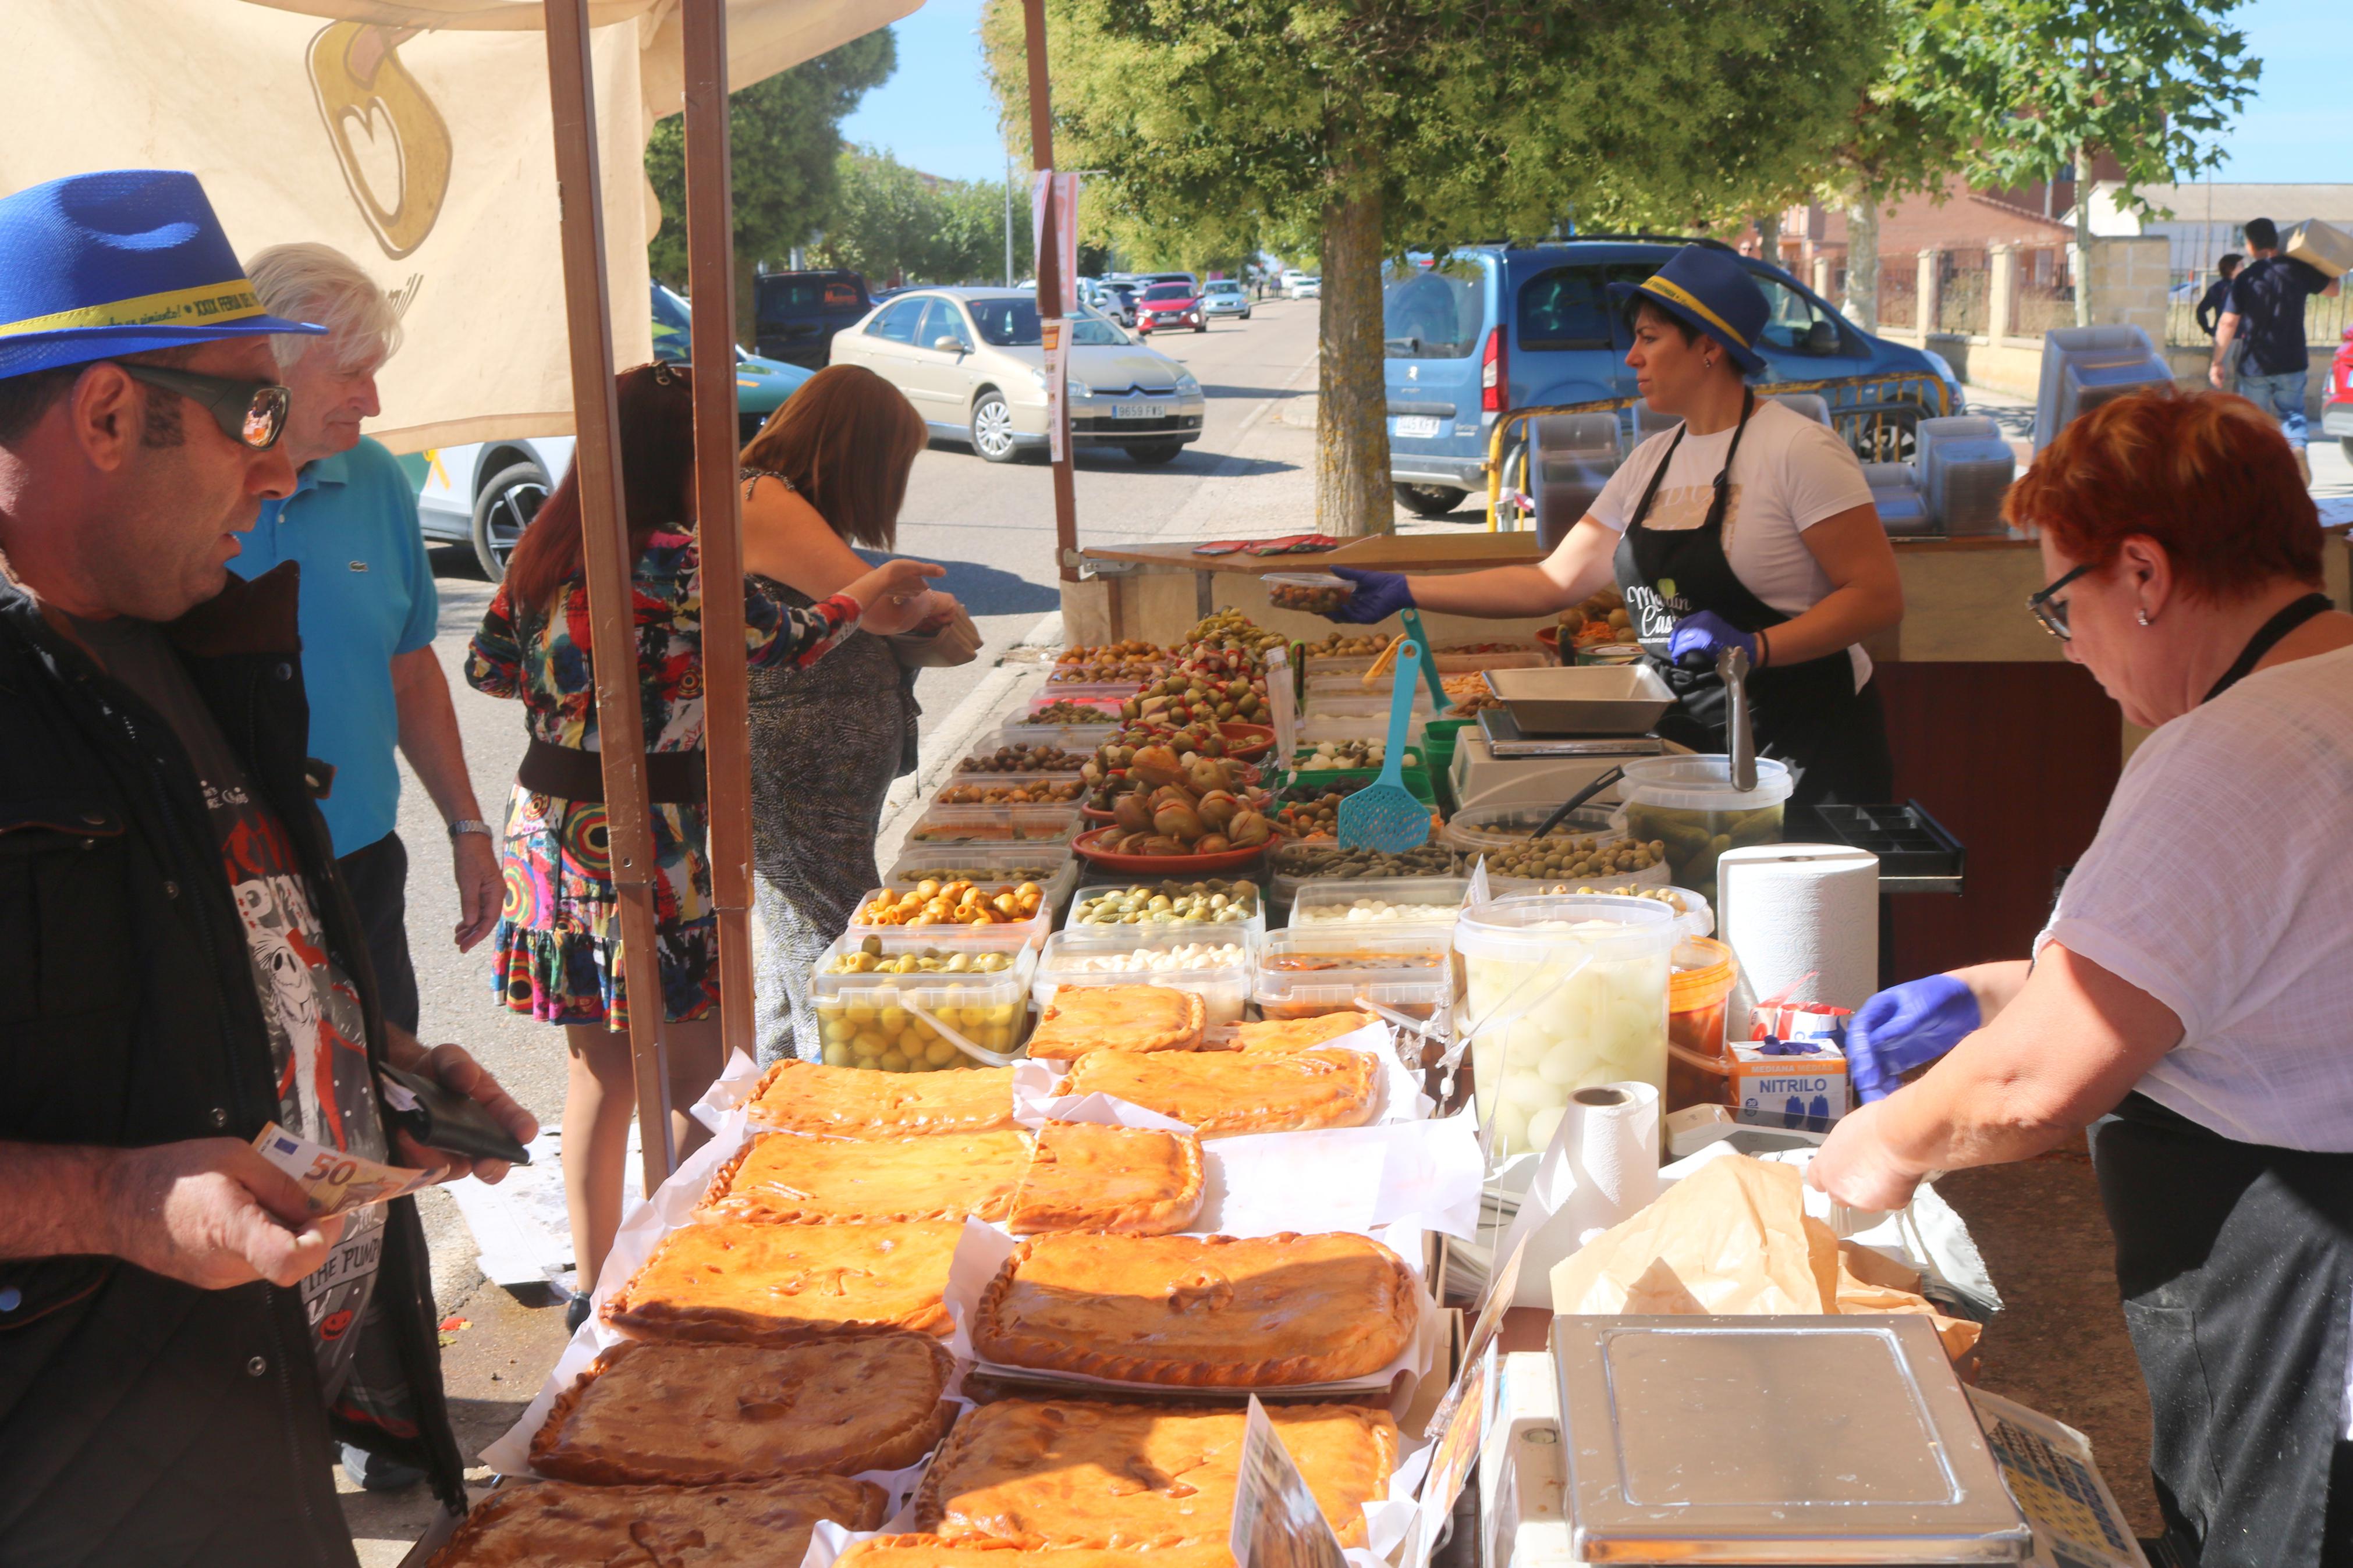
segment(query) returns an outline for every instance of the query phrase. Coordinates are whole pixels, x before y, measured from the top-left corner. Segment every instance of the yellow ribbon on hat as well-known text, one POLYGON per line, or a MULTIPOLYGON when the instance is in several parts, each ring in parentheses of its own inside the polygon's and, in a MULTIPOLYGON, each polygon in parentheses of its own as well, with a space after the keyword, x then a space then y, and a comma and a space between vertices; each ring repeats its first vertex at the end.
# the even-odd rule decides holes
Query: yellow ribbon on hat
POLYGON ((246 279, 239 278, 211 284, 165 291, 56 312, 0 324, 0 337, 88 327, 206 324, 255 317, 267 313, 246 279))
POLYGON ((1690 310, 1725 333, 1736 344, 1746 350, 1752 348, 1747 338, 1734 329, 1712 310, 1695 297, 1672 281, 1654 276, 1638 286, 1641 289, 1690 310))

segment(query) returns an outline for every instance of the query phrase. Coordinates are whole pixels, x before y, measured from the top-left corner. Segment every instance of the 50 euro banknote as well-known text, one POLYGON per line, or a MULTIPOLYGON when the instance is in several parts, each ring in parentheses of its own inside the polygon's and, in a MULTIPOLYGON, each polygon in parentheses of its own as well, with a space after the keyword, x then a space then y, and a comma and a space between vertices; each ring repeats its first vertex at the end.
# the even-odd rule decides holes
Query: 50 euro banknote
POLYGON ((290 1132, 273 1121, 255 1138, 253 1145, 265 1160, 292 1178, 302 1190, 311 1214, 321 1218, 396 1198, 432 1184, 437 1173, 390 1166, 311 1142, 290 1132))

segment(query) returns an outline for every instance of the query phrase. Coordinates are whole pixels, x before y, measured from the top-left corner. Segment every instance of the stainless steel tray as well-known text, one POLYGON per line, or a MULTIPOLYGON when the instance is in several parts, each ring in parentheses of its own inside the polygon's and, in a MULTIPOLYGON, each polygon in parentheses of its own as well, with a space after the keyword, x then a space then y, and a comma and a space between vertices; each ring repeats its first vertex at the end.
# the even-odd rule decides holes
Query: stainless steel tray
POLYGON ((1676 698, 1648 663, 1621 666, 1575 666, 1487 670, 1482 676, 1489 691, 1508 709, 1523 735, 1630 735, 1648 731, 1676 698))

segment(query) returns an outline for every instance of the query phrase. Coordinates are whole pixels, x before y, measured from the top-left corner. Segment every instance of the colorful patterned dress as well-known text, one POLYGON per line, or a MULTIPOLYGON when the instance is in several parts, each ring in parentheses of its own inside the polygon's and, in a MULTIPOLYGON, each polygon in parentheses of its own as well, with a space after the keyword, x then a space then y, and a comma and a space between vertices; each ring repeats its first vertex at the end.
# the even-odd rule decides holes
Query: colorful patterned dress
MULTIPOLYGON (((628 992, 604 803, 530 792, 518 784, 508 809, 503 849, 504 902, 494 937, 496 993, 510 1009, 550 1023, 628 1027, 628 992)), ((585 584, 577 576, 565 583, 553 606, 515 606, 502 585, 470 648, 466 678, 485 694, 522 699, 533 738, 572 749, 599 750, 590 657, 591 626, 585 584)), ((704 737, 700 566, 697 543, 690 532, 656 532, 635 566, 633 601, 645 749, 650 752, 699 752, 704 737)), ((716 921, 705 849, 706 813, 701 805, 659 803, 651 806, 661 990, 669 1021, 699 1020, 714 1006, 719 990, 716 921)), ((745 651, 752 668, 807 665, 822 658, 855 628, 860 613, 854 600, 839 595, 805 610, 786 605, 765 580, 745 583, 745 651)))

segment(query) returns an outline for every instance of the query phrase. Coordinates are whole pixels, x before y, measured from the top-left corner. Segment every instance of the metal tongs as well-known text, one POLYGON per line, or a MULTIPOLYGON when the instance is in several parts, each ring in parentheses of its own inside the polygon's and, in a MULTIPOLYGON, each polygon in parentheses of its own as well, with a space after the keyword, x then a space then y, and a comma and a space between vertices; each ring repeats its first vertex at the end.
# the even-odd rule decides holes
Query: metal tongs
POLYGON ((1744 649, 1733 646, 1718 651, 1715 668, 1726 690, 1726 743, 1732 787, 1742 792, 1753 791, 1757 785, 1757 772, 1746 679, 1749 671, 1749 658, 1744 649))

